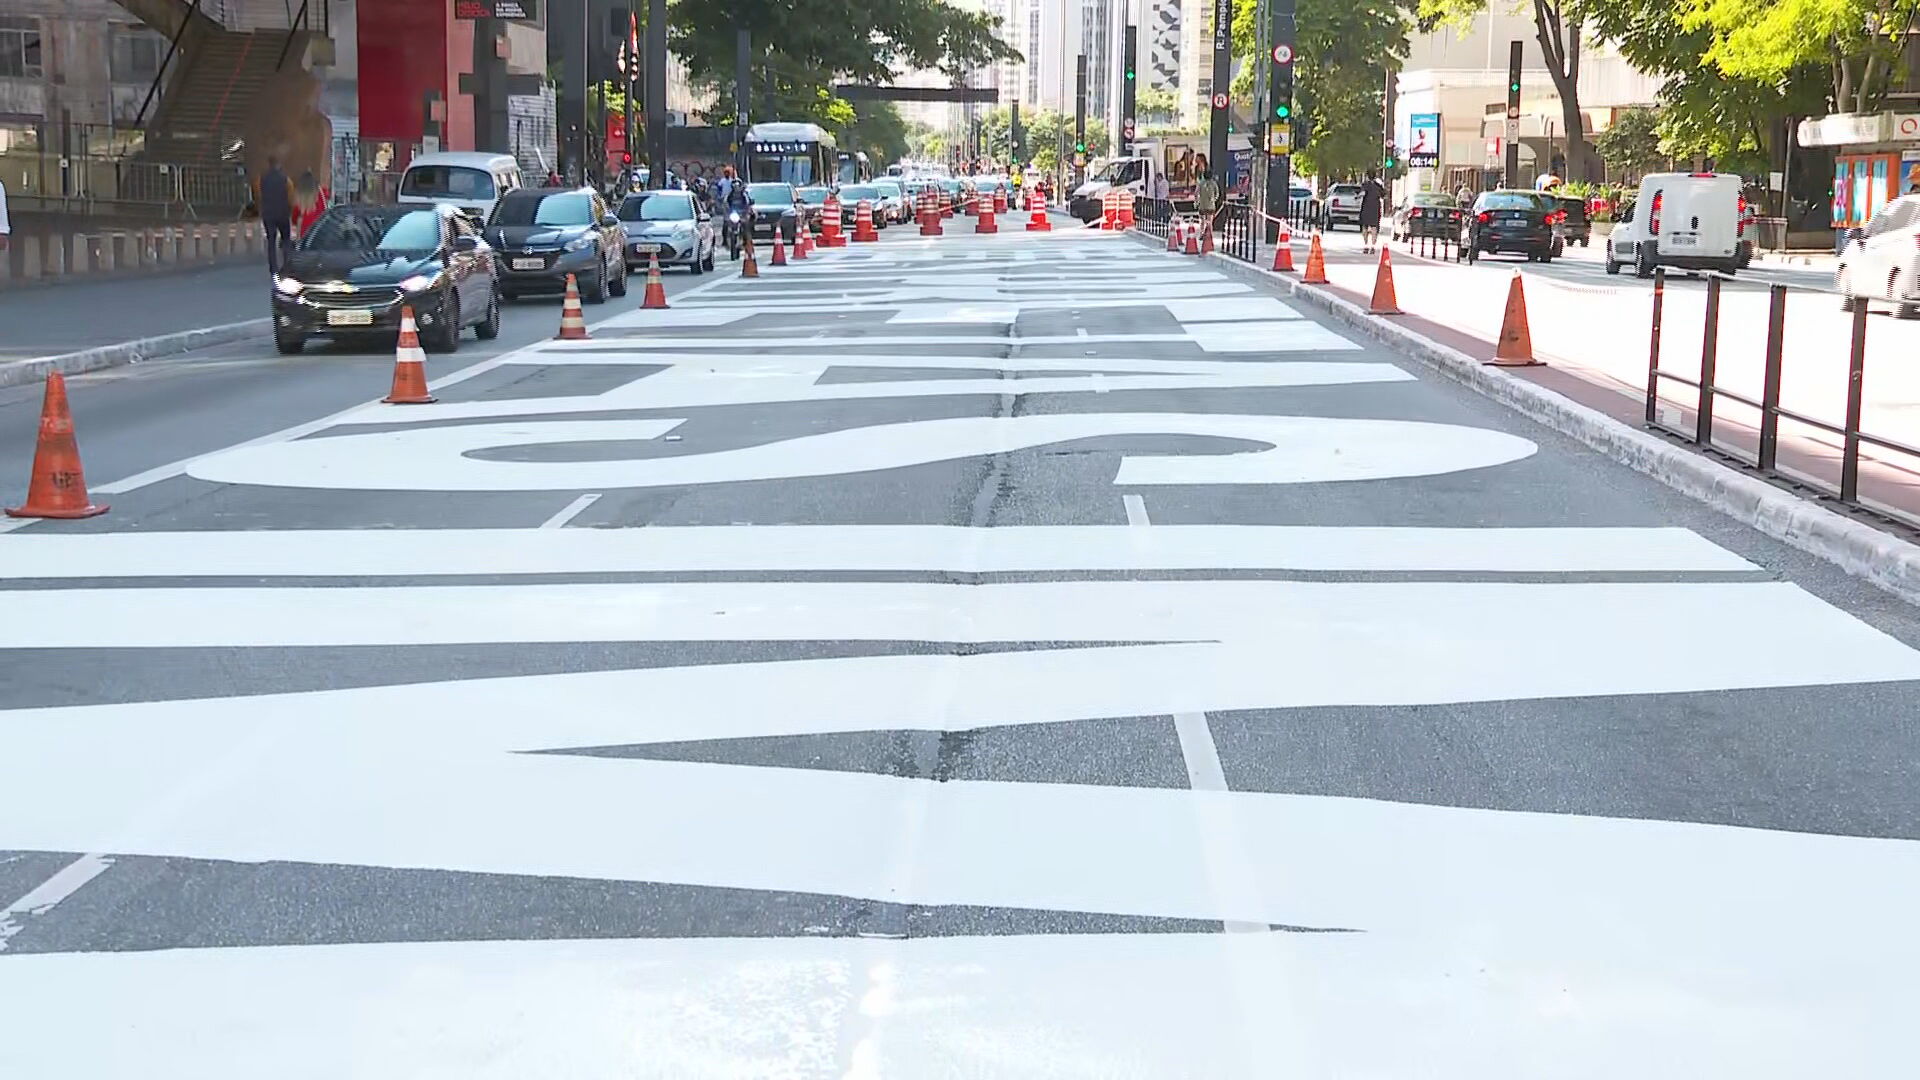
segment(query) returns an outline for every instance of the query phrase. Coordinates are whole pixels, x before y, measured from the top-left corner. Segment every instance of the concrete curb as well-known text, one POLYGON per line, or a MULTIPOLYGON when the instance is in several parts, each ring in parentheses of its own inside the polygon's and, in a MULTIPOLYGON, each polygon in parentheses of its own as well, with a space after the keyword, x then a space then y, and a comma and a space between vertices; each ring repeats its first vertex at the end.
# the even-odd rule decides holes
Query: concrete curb
POLYGON ((38 381, 50 373, 75 374, 141 362, 146 360, 243 340, 267 333, 272 328, 269 317, 144 338, 57 355, 17 361, 0 361, 0 388, 38 381))
POLYGON ((1920 604, 1920 546, 1848 517, 1705 456, 1666 441, 1444 345, 1425 338, 1386 318, 1369 315, 1359 306, 1285 276, 1217 253, 1207 257, 1232 275, 1276 285, 1364 335, 1404 353, 1487 396, 1757 530, 1825 560, 1912 603, 1920 604))

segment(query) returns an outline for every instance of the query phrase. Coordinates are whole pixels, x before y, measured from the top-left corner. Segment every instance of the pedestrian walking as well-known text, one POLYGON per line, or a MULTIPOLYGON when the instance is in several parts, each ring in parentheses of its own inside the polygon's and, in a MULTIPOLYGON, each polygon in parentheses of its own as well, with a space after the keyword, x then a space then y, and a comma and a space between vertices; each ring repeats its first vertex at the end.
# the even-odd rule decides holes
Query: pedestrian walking
POLYGON ((1221 190, 1219 184, 1210 171, 1200 174, 1195 187, 1195 208, 1206 223, 1209 232, 1214 231, 1216 219, 1220 208, 1221 190))
POLYGON ((1378 178, 1378 171, 1369 171, 1362 185, 1362 199, 1359 217, 1363 245, 1362 253, 1372 253, 1377 249, 1380 224, 1387 191, 1378 178))
POLYGON ((328 192, 311 169, 306 169, 294 185, 294 239, 302 238, 326 208, 328 201, 328 192))
POLYGON ((1153 198, 1159 201, 1169 201, 1171 197, 1171 186, 1165 171, 1158 171, 1155 176, 1153 182, 1153 198))
POLYGON ((294 198, 293 184, 282 168, 276 156, 268 156, 267 169, 258 180, 255 203, 266 238, 266 252, 270 273, 277 274, 291 245, 294 198))

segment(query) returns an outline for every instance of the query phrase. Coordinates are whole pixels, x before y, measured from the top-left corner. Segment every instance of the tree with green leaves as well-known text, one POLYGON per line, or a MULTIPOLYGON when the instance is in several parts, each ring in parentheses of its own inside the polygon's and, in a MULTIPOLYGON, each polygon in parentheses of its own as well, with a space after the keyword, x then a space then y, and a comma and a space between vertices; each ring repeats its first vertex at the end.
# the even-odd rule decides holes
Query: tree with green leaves
POLYGON ((1879 109, 1894 80, 1903 73, 1901 62, 1910 35, 1920 28, 1920 0, 1678 0, 1679 26, 1691 32, 1705 31, 1709 38, 1702 58, 1725 76, 1751 84, 1778 85, 1811 66, 1825 69, 1830 79, 1830 98, 1836 110, 1867 113, 1879 109))
POLYGON ((1643 108, 1625 110, 1596 139, 1596 148, 1612 178, 1619 180, 1657 170, 1664 166, 1667 159, 1661 148, 1660 117, 1655 110, 1643 108))
POLYGON ((1160 88, 1142 88, 1136 92, 1135 112, 1140 127, 1177 125, 1180 120, 1180 104, 1178 96, 1171 90, 1160 88))
MULTIPOLYGON (((1584 118, 1580 108, 1578 85, 1582 59, 1583 32, 1591 9, 1612 0, 1513 0, 1516 11, 1530 9, 1533 18, 1535 39, 1561 102, 1563 127, 1568 136, 1566 146, 1567 179, 1590 182, 1600 179, 1597 157, 1585 136, 1584 118)), ((1488 7, 1490 0, 1419 0, 1418 11, 1424 26, 1450 25, 1467 26, 1488 7)))
MULTIPOLYGON (((1043 171, 1051 171, 1060 164, 1058 151, 1064 133, 1068 154, 1072 153, 1074 122, 1073 115, 1049 110, 1022 110, 1021 121, 1023 158, 1043 171)), ((980 116, 985 153, 997 162, 1010 161, 1013 152, 1010 128, 1011 113, 1007 107, 995 107, 980 116)), ((1087 142, 1089 159, 1108 153, 1108 132, 1104 119, 1089 117, 1087 123, 1087 142)))
POLYGON ((909 131, 897 108, 891 101, 867 101, 854 106, 854 119, 836 132, 842 147, 866 151, 875 170, 906 157, 909 144, 909 131))

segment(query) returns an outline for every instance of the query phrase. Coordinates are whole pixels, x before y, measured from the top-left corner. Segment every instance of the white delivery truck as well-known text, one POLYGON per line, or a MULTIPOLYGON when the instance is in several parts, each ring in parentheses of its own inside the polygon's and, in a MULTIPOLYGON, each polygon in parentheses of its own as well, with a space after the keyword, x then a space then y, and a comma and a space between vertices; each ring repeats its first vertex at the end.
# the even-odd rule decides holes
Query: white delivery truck
MULTIPOLYGON (((1151 196, 1157 176, 1166 175, 1171 199, 1180 209, 1192 209, 1195 186, 1208 153, 1207 136, 1157 136, 1134 140, 1132 155, 1109 159, 1105 166, 1072 192, 1067 203, 1069 212, 1084 222, 1100 217, 1102 194, 1114 187, 1126 187, 1142 198, 1151 196)), ((1235 178, 1230 175, 1235 157, 1246 158, 1252 144, 1246 135, 1230 135, 1228 143, 1228 160, 1217 165, 1216 176, 1225 191, 1233 187, 1235 178)))
POLYGON ((1656 267, 1716 271, 1732 275, 1752 258, 1748 222, 1750 216, 1740 175, 1724 173, 1659 173, 1643 177, 1633 205, 1607 239, 1606 273, 1617 274, 1623 266, 1633 268, 1639 277, 1651 277, 1656 267))

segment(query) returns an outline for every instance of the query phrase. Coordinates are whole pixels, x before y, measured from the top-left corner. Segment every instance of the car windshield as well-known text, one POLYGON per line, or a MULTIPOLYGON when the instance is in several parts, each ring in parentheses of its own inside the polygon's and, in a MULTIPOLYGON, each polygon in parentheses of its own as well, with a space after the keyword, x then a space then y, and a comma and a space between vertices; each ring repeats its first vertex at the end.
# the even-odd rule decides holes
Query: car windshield
POLYGON ((1481 210, 1509 210, 1536 211, 1540 210, 1543 197, 1527 193, 1491 193, 1483 197, 1480 206, 1481 210))
POLYGON ((327 211, 308 231, 301 244, 303 251, 433 251, 441 245, 441 234, 437 211, 431 209, 411 210, 396 207, 372 209, 355 207, 327 211))
POLYGON ((469 167, 434 165, 423 165, 410 168, 405 173, 399 194, 404 196, 466 200, 484 200, 494 198, 496 191, 492 177, 484 170, 469 167))
POLYGON ((655 192, 657 193, 631 195, 622 201, 616 215, 621 221, 679 221, 692 220, 695 216, 692 198, 682 193, 655 192))
POLYGON ((805 188, 797 190, 797 194, 800 201, 809 205, 824 205, 829 195, 829 191, 824 188, 805 188))
POLYGON ((894 183, 876 183, 871 186, 884 198, 901 198, 903 194, 901 187, 894 183))
POLYGON ((750 197, 756 204, 771 205, 792 205, 794 189, 784 184, 752 184, 749 188, 750 197))
POLYGON ((878 188, 870 185, 848 185, 841 188, 841 196, 843 201, 878 200, 881 196, 878 188))
POLYGON ((549 226, 578 226, 592 224, 592 196, 585 191, 519 196, 510 195, 497 205, 492 224, 500 226, 544 225, 549 226))

